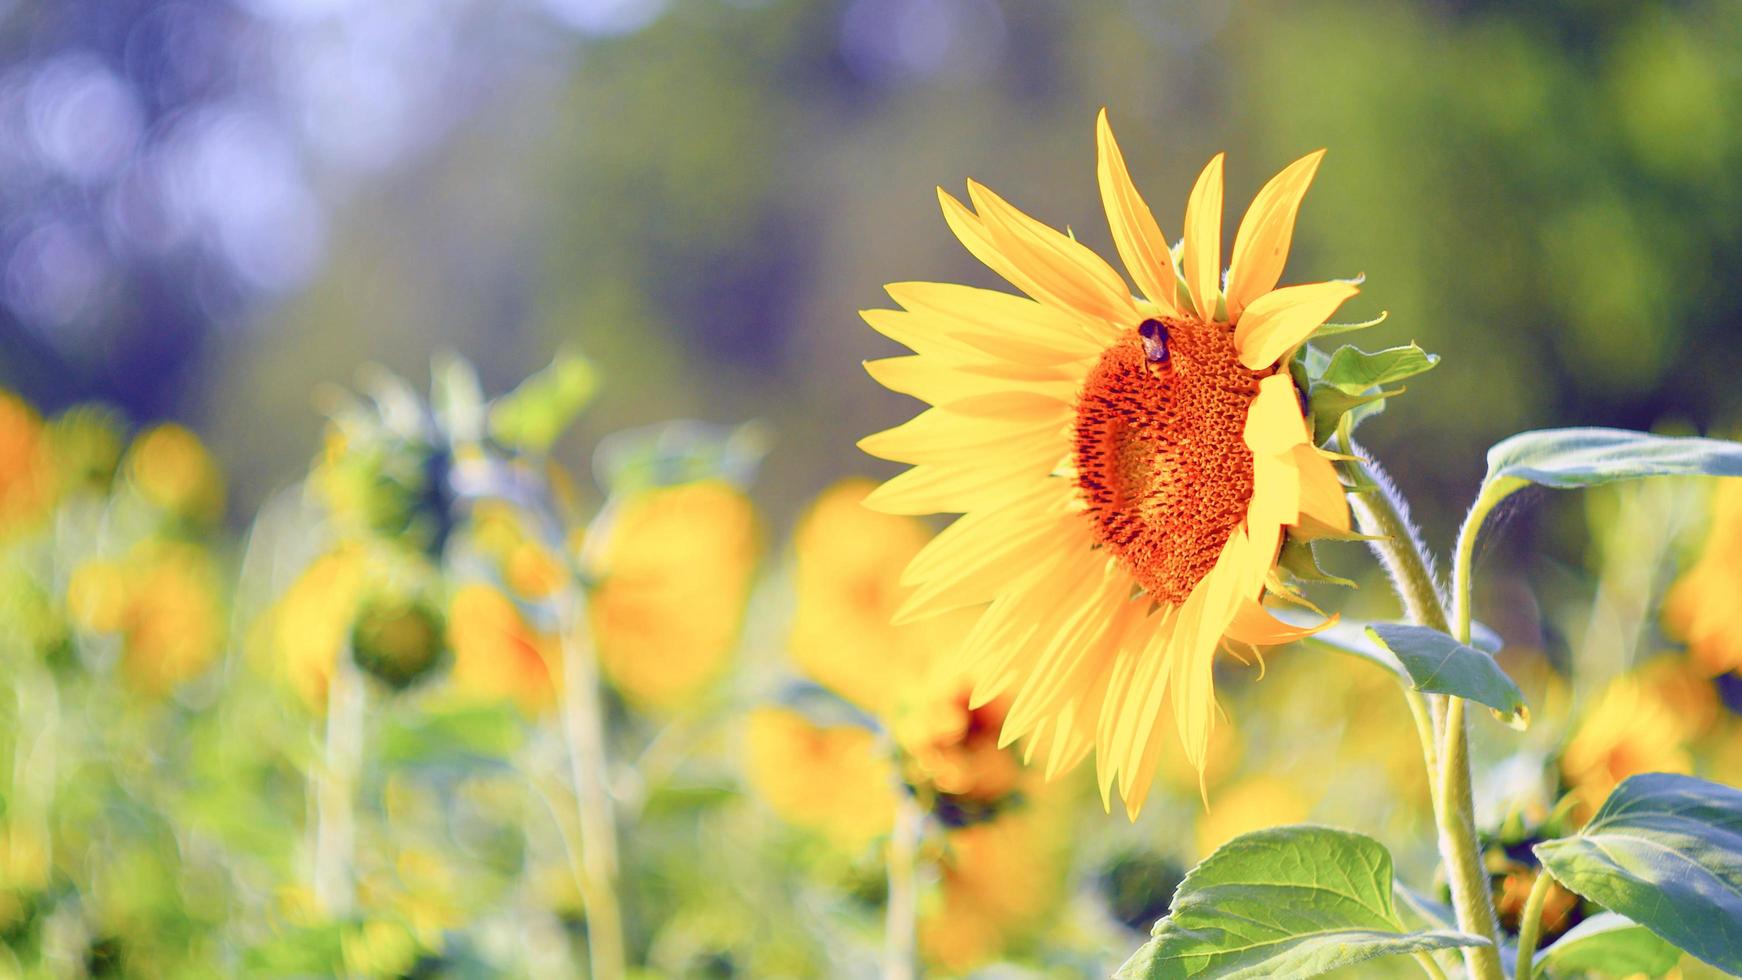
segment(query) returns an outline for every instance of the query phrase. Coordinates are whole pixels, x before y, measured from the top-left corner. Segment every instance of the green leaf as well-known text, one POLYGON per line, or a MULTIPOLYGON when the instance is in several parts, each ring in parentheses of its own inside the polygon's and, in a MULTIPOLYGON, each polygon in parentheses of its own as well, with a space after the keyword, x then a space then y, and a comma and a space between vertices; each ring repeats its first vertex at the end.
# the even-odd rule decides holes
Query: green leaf
POLYGON ((1388 319, 1389 311, 1383 311, 1378 315, 1366 321, 1347 323, 1324 323, 1314 330, 1309 339, 1315 339, 1367 329, 1379 325, 1388 319))
POLYGON ((1354 581, 1325 572, 1318 564, 1312 541, 1290 537, 1285 540, 1279 555, 1278 564, 1301 582, 1338 585, 1345 587, 1355 587, 1354 581))
POLYGON ((1657 978, 1675 967, 1681 958, 1680 950, 1632 920, 1612 912, 1604 912, 1581 922, 1536 956, 1537 967, 1558 974, 1596 973, 1600 975, 1620 977, 1641 974, 1657 978))
POLYGON ((597 372, 590 361, 571 351, 558 354, 549 366, 530 376, 513 390, 495 401, 489 408, 490 435, 506 446, 539 453, 546 452, 592 401, 598 386, 597 372))
POLYGON ((510 759, 525 738, 524 726, 515 710, 507 705, 483 705, 395 713, 387 717, 378 738, 378 751, 385 762, 391 765, 489 764, 510 759))
MULTIPOLYGON (((1401 660, 1368 632, 1373 623, 1345 619, 1307 638, 1307 642, 1316 643, 1340 652, 1354 655, 1374 663, 1396 674, 1402 682, 1413 686, 1413 679, 1401 660)), ((1472 646, 1491 654, 1499 652, 1503 641, 1496 633, 1481 623, 1472 623, 1472 646)), ((1298 626, 1314 625, 1319 620, 1285 609, 1271 609, 1271 613, 1282 621, 1298 626)))
POLYGON ((1396 656, 1416 689, 1424 692, 1452 695, 1481 703, 1494 710, 1497 716, 1512 727, 1521 728, 1528 726, 1529 711, 1518 688, 1488 653, 1461 643, 1447 634, 1426 627, 1391 623, 1375 623, 1368 628, 1368 632, 1396 656))
POLYGON ((1403 393, 1403 387, 1387 390, 1376 389, 1369 393, 1357 395, 1346 394, 1334 387, 1322 385, 1310 390, 1309 409, 1313 424, 1315 444, 1323 445, 1335 434, 1344 416, 1352 413, 1351 428, 1384 410, 1384 399, 1403 393))
POLYGON ((1381 843, 1357 833, 1306 825, 1268 829, 1236 837, 1187 874, 1172 898, 1169 915, 1155 925, 1151 939, 1118 970, 1117 980, 1167 980, 1190 977, 1214 978, 1309 977, 1383 956, 1485 944, 1486 940, 1448 930, 1407 931, 1394 907, 1392 858, 1381 843))
POLYGON ((1368 353, 1351 346, 1344 346, 1333 352, 1323 371, 1313 380, 1351 396, 1362 395, 1372 390, 1425 372, 1439 363, 1439 356, 1427 353, 1413 343, 1409 345, 1368 353))
POLYGON ((599 442, 593 462, 597 481, 611 494, 618 495, 710 479, 722 479, 739 486, 748 485, 768 448, 768 437, 763 427, 753 422, 734 427, 691 421, 677 421, 612 434, 599 442))
POLYGON ((1606 908, 1635 920, 1667 941, 1719 969, 1742 975, 1742 790, 1683 775, 1651 773, 1630 777, 1618 786, 1578 835, 1537 844, 1533 851, 1560 884, 1606 908))
POLYGON ((1531 431, 1517 434, 1493 446, 1487 454, 1488 470, 1485 484, 1503 480, 1516 480, 1556 488, 1580 488, 1621 480, 1657 476, 1695 475, 1742 476, 1742 443, 1695 437, 1667 437, 1629 430, 1602 428, 1569 428, 1531 431))

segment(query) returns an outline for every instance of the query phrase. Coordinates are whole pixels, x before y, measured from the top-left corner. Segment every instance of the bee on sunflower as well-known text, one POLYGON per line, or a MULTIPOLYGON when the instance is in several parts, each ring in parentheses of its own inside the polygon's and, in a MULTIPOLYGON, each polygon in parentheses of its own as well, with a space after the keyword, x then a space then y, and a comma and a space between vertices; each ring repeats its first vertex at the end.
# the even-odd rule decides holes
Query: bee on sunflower
POLYGON ((962 514, 915 557, 901 579, 914 592, 896 616, 905 621, 986 603, 960 654, 977 706, 1011 695, 1002 741, 1024 739, 1052 773, 1069 769, 1094 752, 1104 804, 1116 783, 1133 819, 1148 794, 1171 714, 1179 747, 1192 765, 1202 770, 1217 712, 1211 668, 1218 652, 1283 644, 1315 630, 1276 619, 1261 605, 1266 592, 1293 595, 1276 571, 1285 535, 1350 529, 1344 490, 1328 454, 1316 447, 1290 363, 1292 356, 1359 288, 1343 280, 1279 287, 1299 206, 1320 164, 1322 150, 1295 161, 1261 189, 1237 231, 1226 277, 1221 264, 1222 155, 1205 166, 1186 202, 1183 240, 1173 249, 1131 179, 1104 111, 1098 121, 1098 179, 1113 240, 1139 296, 1114 268, 1074 238, 1034 220, 982 185, 969 182, 970 207, 939 190, 945 220, 971 253, 1026 296, 941 283, 898 283, 887 289, 902 309, 864 312, 871 327, 915 352, 866 364, 877 382, 932 405, 912 421, 860 441, 866 453, 912 466, 877 489, 866 505, 892 514, 962 514))

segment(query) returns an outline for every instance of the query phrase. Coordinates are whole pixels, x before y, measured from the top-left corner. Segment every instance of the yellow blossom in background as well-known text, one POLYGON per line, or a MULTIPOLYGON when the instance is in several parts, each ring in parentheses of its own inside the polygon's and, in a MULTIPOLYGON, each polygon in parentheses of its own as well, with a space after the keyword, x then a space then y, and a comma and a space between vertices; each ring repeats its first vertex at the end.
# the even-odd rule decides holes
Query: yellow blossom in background
POLYGON ((969 684, 961 683, 946 686, 932 685, 933 691, 899 715, 893 730, 909 765, 908 781, 948 796, 980 804, 995 804, 1015 791, 1026 772, 1013 751, 999 746, 999 734, 1009 702, 1003 700, 971 709, 969 684))
POLYGON ((12 394, 0 391, 0 536, 28 525, 43 515, 52 498, 54 480, 51 457, 41 418, 33 408, 12 394))
POLYGON ((1588 705, 1561 758, 1561 770, 1568 786, 1578 796, 1575 813, 1580 820, 1588 819, 1621 781, 1632 775, 1647 772, 1690 773, 1691 757, 1685 743, 1683 719, 1650 688, 1631 675, 1615 679, 1593 705, 1588 705))
POLYGON ((890 621, 910 591, 900 584, 901 572, 932 537, 931 530, 914 518, 882 514, 865 509, 863 502, 876 485, 873 481, 857 478, 836 483, 817 498, 795 529, 794 587, 796 606, 789 647, 798 668, 810 678, 875 716, 891 718, 904 700, 953 653, 971 628, 976 610, 897 625, 890 621))
POLYGON ((898 789, 895 764, 874 731, 855 725, 820 726, 796 711, 780 708, 757 708, 750 713, 747 726, 746 770, 750 784, 783 820, 815 832, 850 851, 890 831, 893 821, 898 789))
POLYGON ((758 552, 758 528, 749 498, 726 483, 711 481, 649 491, 629 499, 604 534, 597 571, 603 579, 591 598, 592 623, 604 676, 631 701, 647 708, 670 709, 697 695, 721 674, 737 641, 758 552))
POLYGON ((562 664, 558 637, 532 627, 510 597, 490 585, 476 583, 463 586, 452 597, 447 618, 448 638, 454 657, 452 681, 461 692, 488 700, 512 700, 530 714, 542 713, 553 705, 562 664))
POLYGON ((318 712, 325 709, 328 684, 338 657, 345 649, 365 588, 366 556, 360 547, 346 544, 313 560, 268 612, 266 625, 267 642, 274 665, 309 706, 318 712))
POLYGON ((143 497, 162 510, 196 522, 209 523, 221 517, 224 501, 223 480, 216 462, 196 434, 179 425, 167 422, 141 432, 128 450, 124 466, 133 485, 143 497))
POLYGON ((514 506, 501 500, 484 500, 473 507, 469 532, 476 546, 498 566, 505 584, 522 598, 533 600, 549 599, 563 585, 569 574, 563 558, 528 532, 524 518, 514 506))
POLYGON ((1042 928, 1066 894, 1071 812, 1050 788, 1040 797, 988 821, 952 830, 944 837, 944 853, 938 858, 937 885, 924 899, 918 928, 921 950, 926 959, 944 972, 961 975, 1004 953, 1042 928))
POLYGON ((1737 603, 1742 594, 1742 478, 1717 479, 1712 499, 1712 521, 1699 559, 1672 587, 1664 603, 1664 620, 1669 631, 1686 642, 1691 656, 1709 676, 1742 670, 1742 607, 1737 603))
POLYGON ((216 657, 224 640, 225 618, 216 568, 207 554, 194 546, 163 542, 149 542, 139 546, 123 561, 89 561, 75 570, 68 586, 68 609, 77 624, 90 632, 119 634, 122 641, 122 668, 128 682, 143 692, 160 695, 206 668, 216 657))
POLYGON ((866 312, 873 328, 916 352, 866 364, 879 383, 932 405, 914 420, 860 441, 865 452, 912 466, 870 494, 867 505, 892 514, 962 514, 909 564, 903 582, 917 589, 897 614, 905 619, 990 603, 961 651, 962 668, 976 678, 975 704, 1012 694, 1005 736, 1032 739, 1063 771, 1094 753, 1104 803, 1116 783, 1133 819, 1147 794, 1165 743, 1174 741, 1194 767, 1203 769, 1216 716, 1212 664, 1220 649, 1281 644, 1313 631, 1279 623, 1260 604, 1267 590, 1289 595, 1274 570, 1284 535, 1350 525, 1342 486, 1326 456, 1315 447, 1286 359, 1358 289, 1349 281, 1278 287, 1298 209, 1323 154, 1312 152, 1263 186, 1237 230, 1225 279, 1222 262, 1222 156, 1209 161, 1187 200, 1179 263, 1131 179, 1104 113, 1097 126, 1099 184, 1113 239, 1141 300, 1115 269, 1073 237, 1039 223, 978 183, 969 182, 972 209, 940 191, 945 219, 967 250, 1029 297, 958 285, 904 282, 887 288, 902 309, 866 312), (1172 733, 1162 733, 1162 702, 1171 701, 1172 733))
POLYGON ((1257 830, 1306 821, 1314 803, 1305 787, 1276 776, 1261 773, 1249 776, 1226 787, 1218 793, 1213 806, 1199 816, 1196 829, 1197 856, 1202 859, 1233 838, 1257 830))

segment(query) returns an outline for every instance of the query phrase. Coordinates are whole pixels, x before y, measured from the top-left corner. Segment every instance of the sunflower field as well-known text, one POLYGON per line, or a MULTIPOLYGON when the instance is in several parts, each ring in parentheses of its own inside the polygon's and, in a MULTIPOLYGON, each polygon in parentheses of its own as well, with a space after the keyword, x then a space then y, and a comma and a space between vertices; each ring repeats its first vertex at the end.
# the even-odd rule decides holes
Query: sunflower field
POLYGON ((1742 181, 1742 9, 1731 0, 1499 4, 1432 0, 1095 0, 12 0, 0 13, 0 977, 695 978, 1390 978, 1543 980, 1742 977, 1742 181))

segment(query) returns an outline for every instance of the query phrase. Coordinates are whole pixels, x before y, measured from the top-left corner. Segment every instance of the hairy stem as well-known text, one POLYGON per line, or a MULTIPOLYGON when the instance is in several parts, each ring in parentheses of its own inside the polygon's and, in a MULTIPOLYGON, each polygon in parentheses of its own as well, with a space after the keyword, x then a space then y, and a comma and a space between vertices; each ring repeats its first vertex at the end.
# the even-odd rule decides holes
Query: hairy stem
POLYGON ((578 589, 570 591, 562 603, 562 684, 560 707, 562 729, 570 757, 570 775, 580 831, 580 874, 577 883, 584 901, 591 977, 595 980, 619 980, 626 974, 621 915, 616 895, 617 855, 615 816, 609 786, 602 705, 597 664, 585 598, 578 589))
MULTIPOLYGON (((1488 941, 1489 945, 1463 949, 1467 969, 1473 980, 1505 980, 1498 952, 1498 929, 1486 873, 1482 867, 1474 822, 1464 700, 1435 694, 1431 710, 1437 719, 1441 742, 1437 755, 1438 771, 1429 771, 1430 783, 1438 785, 1434 806, 1441 857, 1446 867, 1459 929, 1488 941)), ((1355 483, 1350 505, 1362 532, 1375 538, 1370 544, 1389 575, 1410 621, 1445 632, 1449 625, 1445 602, 1437 583, 1430 554, 1408 518, 1407 505, 1378 464, 1367 458, 1346 435, 1341 443, 1344 453, 1359 458, 1344 469, 1355 483)), ((1457 612, 1462 640, 1467 641, 1469 629, 1467 552, 1474 547, 1461 539, 1454 580, 1459 583, 1457 612)))
POLYGON ((1517 955, 1516 980, 1531 980, 1534 975, 1534 959, 1541 932, 1541 915, 1549 892, 1553 885, 1553 877, 1544 869, 1540 869, 1521 915, 1517 955))
POLYGON ((919 841, 923 830, 924 813, 907 788, 898 786, 898 803, 887 855, 888 893, 886 903, 886 925, 882 980, 914 980, 917 974, 917 945, 916 941, 917 901, 916 861, 919 841))

